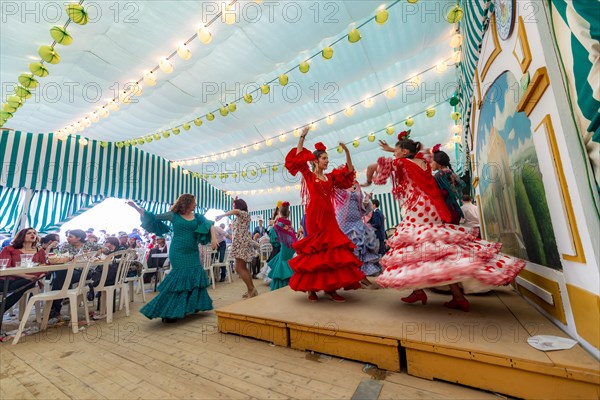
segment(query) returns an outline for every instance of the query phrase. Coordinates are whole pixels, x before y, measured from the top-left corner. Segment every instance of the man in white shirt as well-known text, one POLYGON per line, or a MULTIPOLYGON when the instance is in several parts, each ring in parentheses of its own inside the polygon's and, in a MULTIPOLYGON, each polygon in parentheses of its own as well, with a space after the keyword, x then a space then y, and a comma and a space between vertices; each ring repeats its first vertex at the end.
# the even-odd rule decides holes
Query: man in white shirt
POLYGON ((461 207, 462 211, 464 215, 460 222, 463 225, 468 228, 477 228, 478 237, 480 235, 479 231, 480 227, 480 223, 479 212, 478 207, 472 204, 471 196, 465 194, 462 199, 463 203, 461 207))

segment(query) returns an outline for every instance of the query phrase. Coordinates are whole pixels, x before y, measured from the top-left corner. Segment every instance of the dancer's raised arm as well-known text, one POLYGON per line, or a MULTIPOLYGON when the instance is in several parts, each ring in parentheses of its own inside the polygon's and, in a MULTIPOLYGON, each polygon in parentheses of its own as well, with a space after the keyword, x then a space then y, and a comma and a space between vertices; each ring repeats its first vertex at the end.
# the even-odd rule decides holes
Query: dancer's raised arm
POLYGON ((297 149, 297 154, 298 154, 302 151, 304 143, 304 140, 309 130, 308 126, 307 128, 306 126, 302 131, 301 135, 299 137, 297 149))
POLYGON ((355 170, 354 169, 349 151, 346 145, 342 142, 340 142, 339 145, 345 152, 346 156, 346 165, 349 173, 351 173, 355 170))

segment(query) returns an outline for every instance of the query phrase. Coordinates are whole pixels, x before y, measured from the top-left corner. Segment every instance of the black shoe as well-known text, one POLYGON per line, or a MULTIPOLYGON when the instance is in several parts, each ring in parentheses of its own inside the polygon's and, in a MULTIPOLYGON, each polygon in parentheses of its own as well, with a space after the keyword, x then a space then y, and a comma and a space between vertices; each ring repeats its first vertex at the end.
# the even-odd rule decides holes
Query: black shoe
POLYGON ((162 318, 162 322, 165 323, 173 323, 177 322, 177 318, 162 318))
POLYGON ((221 277, 218 282, 225 282, 226 278, 225 277, 221 277))
POLYGON ((94 301, 95 295, 93 288, 92 288, 88 291, 87 296, 87 300, 91 302, 94 301))

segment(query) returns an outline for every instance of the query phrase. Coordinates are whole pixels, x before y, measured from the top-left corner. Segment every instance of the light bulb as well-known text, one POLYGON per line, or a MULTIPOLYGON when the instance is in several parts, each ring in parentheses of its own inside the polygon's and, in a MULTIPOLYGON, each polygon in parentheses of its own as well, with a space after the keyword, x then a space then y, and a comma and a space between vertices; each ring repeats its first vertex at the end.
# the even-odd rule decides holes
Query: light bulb
POLYGON ((173 66, 170 60, 169 60, 165 58, 159 61, 159 66, 161 70, 162 71, 168 74, 172 73, 173 71, 173 66))
POLYGON ((93 112, 90 117, 90 120, 93 122, 98 122, 100 118, 97 112, 93 112))
POLYGON ((326 124, 330 125, 333 124, 334 120, 333 116, 329 115, 328 115, 326 119, 326 124))
POLYGON ((436 65, 436 71, 440 73, 442 73, 446 71, 447 69, 447 64, 445 60, 440 62, 436 65))
POLYGON ((286 134, 281 134, 279 137, 280 142, 285 142, 286 140, 286 134))
POLYGON ((349 117, 353 115, 354 111, 354 109, 350 106, 348 107, 344 110, 344 114, 349 117))
POLYGON ((460 46, 462 43, 463 39, 461 34, 457 33, 451 37, 450 42, 451 47, 456 48, 460 47, 460 46))
POLYGON ((372 98, 367 98, 366 100, 365 98, 364 105, 367 109, 368 108, 372 107, 374 103, 374 99, 372 98))
POLYGON ((316 130, 317 126, 316 122, 314 122, 309 125, 309 130, 316 130))
POLYGON ((144 74, 143 81, 146 85, 151 86, 157 85, 156 84, 156 75, 155 73, 150 71, 144 74))
POLYGON ((188 60, 192 57, 192 53, 191 51, 186 44, 182 44, 178 47, 177 52, 178 56, 184 60, 188 60))
POLYGON ((98 112, 99 116, 105 118, 109 116, 109 111, 105 108, 103 107, 98 110, 98 112))
POLYGON ((273 142, 273 140, 271 139, 267 139, 265 142, 266 146, 270 146, 268 147, 272 146, 273 142))
POLYGON ((242 151, 243 154, 247 154, 248 152, 248 151, 247 147, 243 147, 241 151, 242 151))
POLYGON ((205 44, 209 44, 212 40, 213 39, 212 34, 208 28, 202 25, 202 26, 198 28, 197 32, 197 36, 201 43, 205 44))
POLYGON ((237 152, 237 150, 231 150, 230 153, 231 156, 234 157, 236 156, 237 152))
POLYGON ((257 151, 260 149, 260 145, 257 143, 256 142, 253 146, 253 149, 257 151))
POLYGON ((396 88, 393 87, 386 90, 385 94, 388 99, 391 99, 395 97, 397 92, 396 93, 396 88))
POLYGON ((237 18, 235 6, 229 5, 227 5, 223 11, 222 14, 223 19, 225 23, 230 25, 235 23, 237 18))
POLYGON ((110 110, 113 111, 117 111, 121 108, 120 107, 119 103, 114 101, 115 100, 111 100, 107 105, 106 107, 110 110))
POLYGON ((462 55, 461 51, 456 51, 453 56, 453 59, 454 63, 459 63, 461 60, 461 55, 462 55))
POLYGON ((300 135, 300 131, 299 129, 295 129, 293 132, 293 134, 295 137, 299 137, 300 135))
POLYGON ((420 84, 421 82, 421 80, 419 76, 417 75, 415 76, 413 76, 410 81, 412 85, 416 86, 420 84))

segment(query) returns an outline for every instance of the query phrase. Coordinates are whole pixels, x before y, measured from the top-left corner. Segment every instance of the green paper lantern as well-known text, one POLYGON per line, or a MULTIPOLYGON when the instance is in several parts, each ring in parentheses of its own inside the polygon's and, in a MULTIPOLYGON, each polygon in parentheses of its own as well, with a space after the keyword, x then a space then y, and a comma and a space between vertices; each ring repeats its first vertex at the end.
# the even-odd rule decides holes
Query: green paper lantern
POLYGON ((452 106, 455 106, 459 104, 459 98, 456 96, 452 96, 454 97, 450 98, 449 104, 452 106))
POLYGON ((17 109, 11 106, 7 103, 3 103, 2 107, 2 111, 3 111, 7 112, 12 113, 16 112, 17 109))
POLYGON ((38 53, 43 60, 48 63, 53 64, 58 64, 60 61, 60 56, 57 51, 50 46, 46 45, 41 45, 38 50, 38 53))
POLYGON ((184 123, 182 126, 183 129, 187 131, 191 128, 190 124, 188 123, 184 123))
POLYGON ((331 59, 333 55, 333 49, 330 47, 325 47, 322 51, 322 57, 327 60, 331 59))
POLYGON ((81 4, 77 4, 71 3, 73 4, 68 4, 66 8, 67 14, 72 21, 80 25, 84 25, 88 23, 88 17, 87 13, 84 8, 81 4))
POLYGON ((49 72, 47 68, 40 62, 33 62, 29 64, 29 70, 35 75, 39 77, 45 77, 49 75, 49 72))
POLYGON ((223 106, 224 107, 221 107, 219 111, 221 116, 225 117, 226 116, 230 113, 229 112, 228 108, 223 106))
POLYGON ((446 18, 449 23, 455 23, 459 22, 462 18, 464 14, 463 9, 458 5, 456 5, 449 13, 446 18))
POLYGON ((387 9, 382 9, 377 12, 375 18, 376 23, 380 25, 384 24, 387 22, 389 15, 387 9))
POLYGON ((355 43, 361 40, 361 36, 359 30, 355 28, 349 32, 347 37, 349 42, 351 43, 355 43))
POLYGON ((281 74, 278 79, 280 84, 280 85, 284 86, 288 84, 289 79, 287 75, 285 74, 281 74))
POLYGON ((25 74, 21 74, 18 78, 20 84, 24 87, 29 89, 33 89, 37 87, 39 82, 35 79, 33 74, 29 74, 23 73, 25 74))
POLYGON ((169 138, 170 136, 170 135, 169 131, 163 131, 162 134, 164 138, 169 138))
POLYGON ((7 120, 13 117, 13 114, 9 112, 5 111, 0 111, 0 118, 6 121, 7 120))
POLYGON ((206 117, 208 121, 212 121, 216 118, 215 117, 212 113, 208 113, 206 116, 206 117))
POLYGON ((58 26, 54 26, 50 31, 51 36, 53 40, 62 45, 66 46, 70 45, 73 41, 73 39, 71 35, 64 29, 63 28, 58 26))
POLYGON ((18 86, 15 90, 15 95, 21 98, 25 98, 26 99, 32 97, 32 93, 27 88, 20 86, 18 86))
POLYGON ((235 103, 230 103, 228 106, 229 111, 231 112, 235 112, 237 109, 237 107, 235 103))
POLYGON ((310 64, 306 61, 304 61, 299 64, 299 68, 300 72, 305 73, 307 73, 308 72, 310 68, 310 64))
POLYGON ((244 101, 249 104, 251 104, 253 100, 253 96, 252 95, 248 93, 249 94, 244 95, 244 101))
POLYGON ((174 135, 179 135, 181 131, 180 130, 180 129, 176 127, 176 129, 175 127, 172 131, 174 135))
POLYGON ((25 100, 15 95, 9 95, 11 96, 7 96, 6 101, 11 107, 17 108, 21 107, 25 100))
POLYGON ((203 122, 200 118, 197 118, 193 121, 196 126, 201 126, 203 122))

